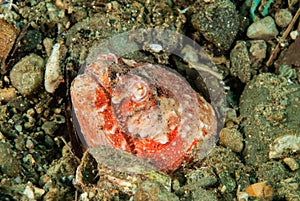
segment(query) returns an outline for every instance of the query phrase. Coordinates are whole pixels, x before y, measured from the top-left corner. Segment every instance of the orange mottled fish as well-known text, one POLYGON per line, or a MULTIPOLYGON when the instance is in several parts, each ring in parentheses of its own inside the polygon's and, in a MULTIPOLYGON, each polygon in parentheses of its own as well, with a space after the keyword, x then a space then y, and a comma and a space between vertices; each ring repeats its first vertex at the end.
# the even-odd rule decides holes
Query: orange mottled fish
POLYGON ((137 63, 131 60, 119 59, 115 54, 102 54, 93 62, 84 68, 84 72, 76 77, 72 83, 71 90, 71 96, 74 114, 77 130, 82 141, 86 147, 104 146, 108 146, 129 152, 138 157, 145 159, 161 170, 166 171, 172 171, 178 168, 184 160, 191 157, 193 149, 200 143, 205 143, 210 139, 216 137, 217 123, 215 114, 210 104, 196 92, 192 88, 179 74, 172 70, 163 66, 146 63, 137 63))

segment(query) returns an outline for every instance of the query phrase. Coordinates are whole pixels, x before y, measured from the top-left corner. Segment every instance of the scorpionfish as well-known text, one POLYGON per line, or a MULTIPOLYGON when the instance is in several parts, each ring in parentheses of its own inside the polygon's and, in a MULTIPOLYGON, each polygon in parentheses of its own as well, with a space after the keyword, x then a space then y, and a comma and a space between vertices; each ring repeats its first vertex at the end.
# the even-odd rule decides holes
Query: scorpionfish
POLYGON ((119 58, 113 53, 99 55, 97 59, 85 67, 84 72, 78 75, 73 81, 71 87, 71 98, 73 106, 73 110, 77 132, 83 144, 86 148, 98 146, 108 146, 128 152, 138 157, 146 160, 159 169, 166 172, 174 171, 180 166, 182 162, 194 158, 193 150, 200 150, 195 147, 204 144, 212 138, 216 138, 217 123, 216 116, 211 105, 193 89, 183 77, 173 70, 159 65, 146 63, 140 63, 130 60, 119 58))

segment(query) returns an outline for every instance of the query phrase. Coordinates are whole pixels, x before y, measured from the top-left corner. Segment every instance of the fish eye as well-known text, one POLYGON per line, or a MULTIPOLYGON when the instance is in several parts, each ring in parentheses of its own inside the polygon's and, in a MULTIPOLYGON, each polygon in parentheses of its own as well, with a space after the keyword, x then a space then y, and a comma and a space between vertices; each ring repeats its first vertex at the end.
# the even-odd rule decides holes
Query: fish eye
POLYGON ((147 98, 148 97, 149 87, 147 83, 143 81, 140 80, 132 84, 130 88, 131 96, 131 100, 135 102, 141 102, 147 98))

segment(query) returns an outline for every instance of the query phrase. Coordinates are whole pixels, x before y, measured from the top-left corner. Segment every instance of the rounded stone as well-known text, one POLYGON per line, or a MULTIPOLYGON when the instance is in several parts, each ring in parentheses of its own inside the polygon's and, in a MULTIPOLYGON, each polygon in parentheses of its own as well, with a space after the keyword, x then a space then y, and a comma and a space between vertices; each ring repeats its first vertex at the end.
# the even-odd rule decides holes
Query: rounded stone
POLYGON ((243 139, 242 135, 239 131, 234 128, 223 128, 220 132, 220 144, 228 148, 229 148, 235 152, 241 152, 244 146, 243 143, 243 139))
POLYGON ((278 26, 283 28, 288 26, 290 23, 293 17, 291 13, 288 9, 282 9, 278 10, 275 14, 275 21, 278 26))
POLYGON ((10 73, 10 77, 12 85, 23 95, 26 96, 30 95, 36 91, 42 84, 43 80, 44 60, 39 56, 35 54, 31 54, 28 56, 26 56, 19 61, 13 68, 10 73))
POLYGON ((290 36, 292 40, 296 40, 299 35, 299 32, 296 30, 290 32, 290 36))

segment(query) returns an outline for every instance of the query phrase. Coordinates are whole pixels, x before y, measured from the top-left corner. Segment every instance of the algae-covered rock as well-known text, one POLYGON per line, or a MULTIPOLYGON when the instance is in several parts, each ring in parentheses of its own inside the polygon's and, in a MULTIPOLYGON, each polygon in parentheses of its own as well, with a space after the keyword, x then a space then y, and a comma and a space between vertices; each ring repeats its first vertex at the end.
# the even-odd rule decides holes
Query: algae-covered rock
POLYGON ((192 191, 197 189, 200 187, 205 188, 203 187, 214 186, 219 185, 219 189, 228 196, 231 197, 235 196, 235 191, 238 185, 242 190, 249 185, 249 180, 246 168, 236 155, 229 149, 224 148, 220 146, 216 146, 212 151, 202 162, 201 170, 193 170, 186 174, 188 182, 188 184, 182 187, 186 191, 192 191), (219 178, 217 182, 215 177, 219 178), (208 181, 204 181, 205 177, 208 181), (205 169, 203 166, 206 166, 205 169))
POLYGON ((242 125, 245 136, 245 144, 244 155, 246 164, 257 166, 269 160, 269 146, 278 137, 286 135, 299 136, 300 102, 300 89, 299 85, 289 82, 286 78, 269 73, 265 73, 257 76, 247 84, 240 98, 240 114, 243 119, 242 125))
POLYGON ((230 55, 231 66, 230 70, 233 75, 238 77, 243 83, 250 81, 251 75, 251 63, 247 47, 245 41, 237 41, 237 43, 233 49, 231 50, 230 55))
POLYGON ((196 12, 192 17, 191 22, 195 29, 201 34, 209 41, 213 43, 218 47, 225 50, 228 50, 233 42, 238 31, 239 26, 240 22, 238 13, 237 13, 235 5, 229 0, 217 0, 208 2, 204 0, 200 0, 194 4, 196 12))

